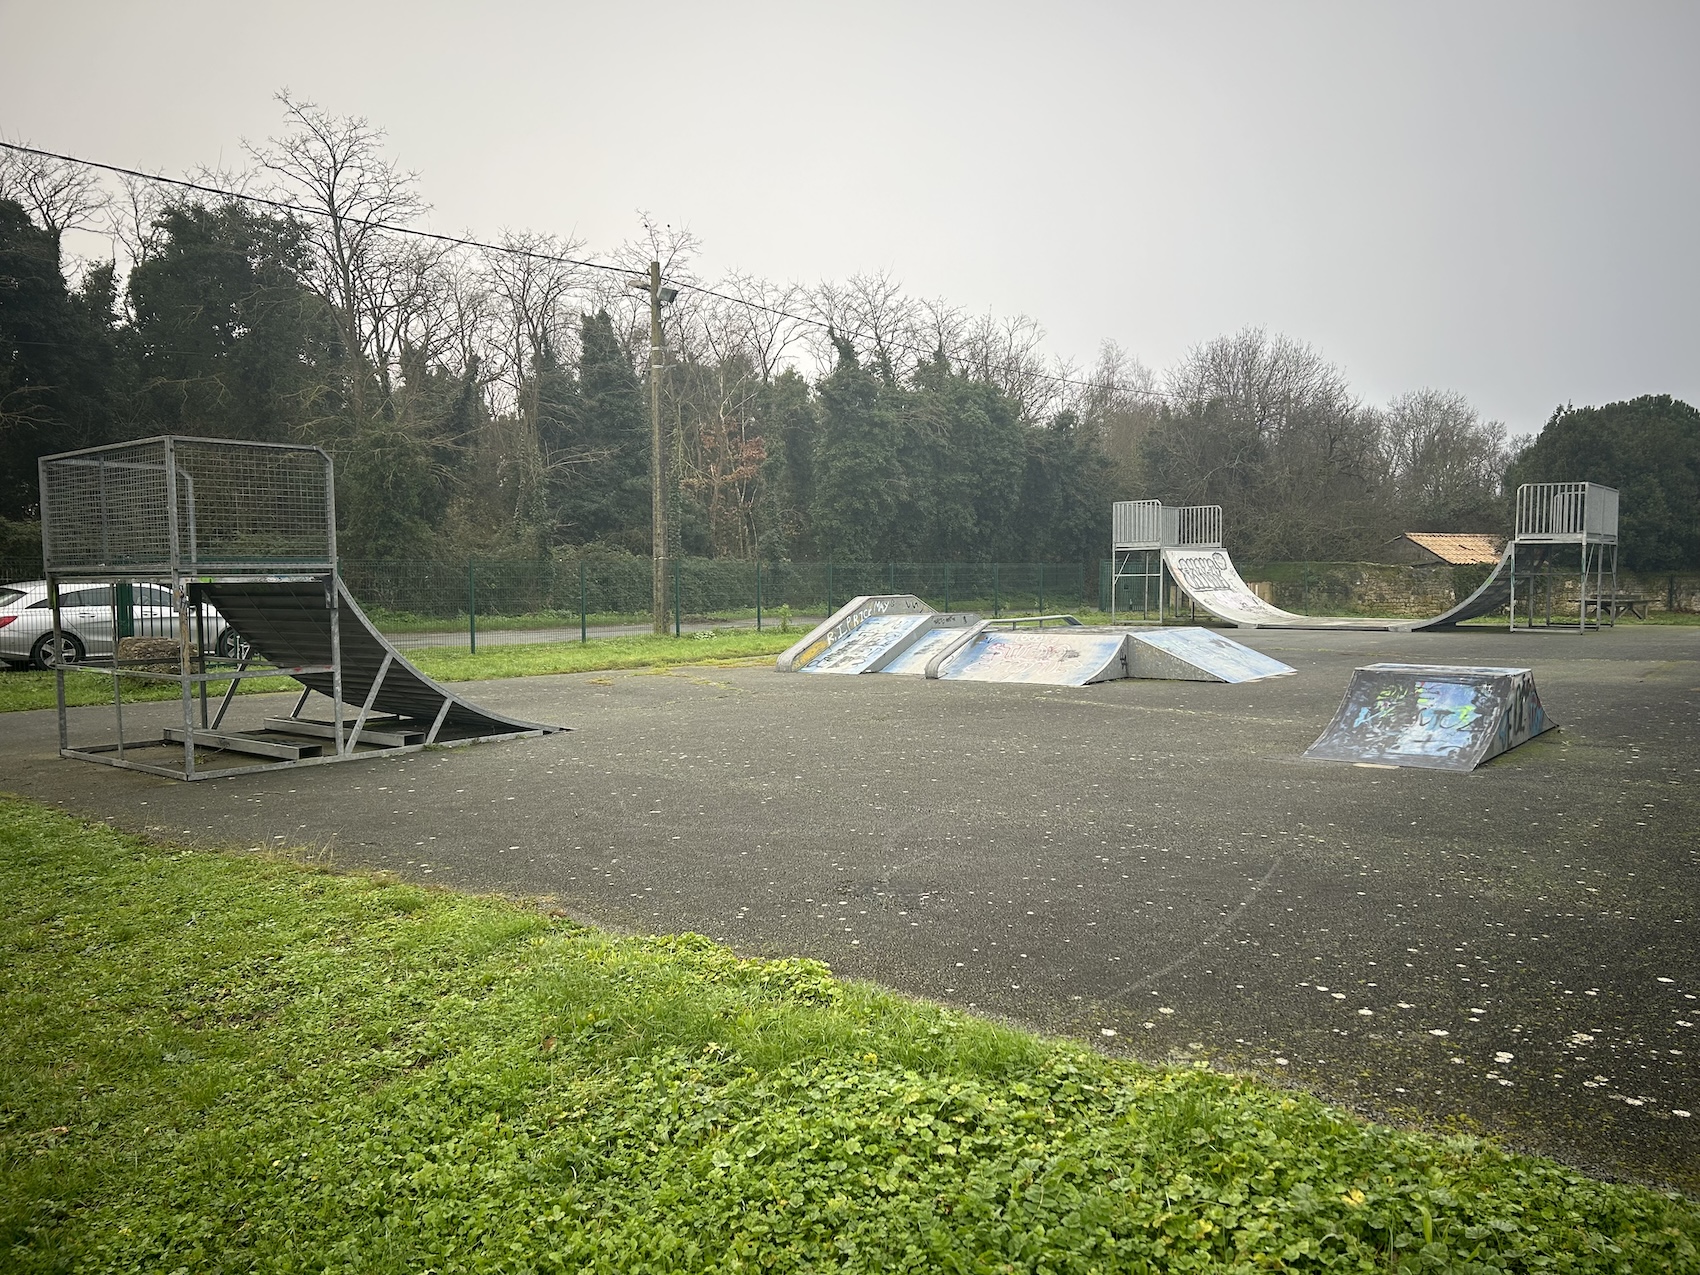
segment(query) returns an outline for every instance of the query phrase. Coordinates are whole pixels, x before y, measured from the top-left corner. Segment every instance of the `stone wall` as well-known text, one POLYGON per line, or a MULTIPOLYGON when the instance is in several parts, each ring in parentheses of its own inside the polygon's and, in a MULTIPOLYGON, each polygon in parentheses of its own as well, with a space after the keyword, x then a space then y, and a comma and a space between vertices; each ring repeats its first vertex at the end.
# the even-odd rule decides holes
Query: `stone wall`
MULTIPOLYGON (((1246 563, 1240 573, 1255 593, 1281 608, 1304 614, 1347 614, 1410 617, 1433 616, 1448 609, 1486 578, 1491 568, 1461 568, 1363 563, 1246 563)), ((1648 599, 1649 611, 1700 612, 1700 571, 1618 574, 1618 593, 1648 599)), ((1575 574, 1554 573, 1553 582, 1553 611, 1575 614, 1578 583, 1575 574)), ((1545 593, 1540 591, 1538 607, 1545 607, 1545 593)), ((1519 594, 1525 593, 1519 576, 1519 594)))

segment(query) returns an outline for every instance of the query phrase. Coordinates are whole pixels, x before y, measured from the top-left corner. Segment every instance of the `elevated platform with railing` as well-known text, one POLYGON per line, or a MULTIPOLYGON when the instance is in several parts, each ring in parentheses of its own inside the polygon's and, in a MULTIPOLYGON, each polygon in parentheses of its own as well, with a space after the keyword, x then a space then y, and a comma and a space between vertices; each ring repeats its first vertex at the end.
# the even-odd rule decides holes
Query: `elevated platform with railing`
POLYGON ((1110 595, 1110 620, 1114 624, 1121 581, 1139 582, 1142 615, 1149 615, 1154 596, 1159 624, 1163 621, 1166 606, 1162 554, 1165 549, 1187 548, 1218 549, 1222 547, 1222 508, 1218 505, 1169 507, 1156 500, 1114 502, 1112 506, 1112 541, 1110 595))
POLYGON ((1517 628, 1520 576, 1526 627, 1537 626, 1537 604, 1544 600, 1543 625, 1554 627, 1554 598, 1568 593, 1568 579, 1576 578, 1577 627, 1580 631, 1614 624, 1618 608, 1617 565, 1619 524, 1619 494, 1615 489, 1589 482, 1545 482, 1520 485, 1515 496, 1514 537, 1507 549, 1510 627, 1517 628))

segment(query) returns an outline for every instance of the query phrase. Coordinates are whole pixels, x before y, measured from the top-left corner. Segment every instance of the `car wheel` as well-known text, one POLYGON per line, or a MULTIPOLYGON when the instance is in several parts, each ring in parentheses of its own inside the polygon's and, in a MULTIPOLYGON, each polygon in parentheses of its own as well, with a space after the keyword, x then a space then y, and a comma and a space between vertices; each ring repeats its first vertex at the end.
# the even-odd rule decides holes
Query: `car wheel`
POLYGON ((215 652, 220 658, 241 661, 248 659, 252 651, 252 645, 236 629, 227 627, 219 636, 215 645, 215 652))
POLYGON ((31 665, 37 669, 50 670, 60 663, 70 664, 79 662, 84 658, 85 649, 82 643, 75 635, 62 632, 56 650, 53 632, 47 632, 37 640, 31 650, 31 665))

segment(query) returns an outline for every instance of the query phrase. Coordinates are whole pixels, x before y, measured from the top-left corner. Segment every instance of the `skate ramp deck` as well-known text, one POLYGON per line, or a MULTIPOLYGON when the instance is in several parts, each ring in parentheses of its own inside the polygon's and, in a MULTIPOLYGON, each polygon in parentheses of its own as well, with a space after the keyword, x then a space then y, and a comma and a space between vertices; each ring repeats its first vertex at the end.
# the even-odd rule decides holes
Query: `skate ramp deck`
POLYGON ((1436 666, 1382 663, 1356 668, 1336 717, 1303 755, 1309 759, 1466 772, 1554 727, 1542 708, 1530 668, 1436 666))
MULTIPOLYGON (((339 632, 342 660, 341 702, 358 710, 366 706, 388 719, 382 729, 392 734, 419 734, 427 742, 442 743, 555 732, 564 729, 510 718, 472 705, 423 674, 377 631, 339 580, 339 632)), ((332 673, 309 671, 332 663, 331 623, 324 584, 317 582, 202 583, 201 592, 262 658, 326 698, 334 698, 332 673)))
POLYGON ((939 679, 1077 686, 1127 677, 1126 631, 1102 631, 1067 625, 1051 629, 1025 630, 981 630, 941 663, 936 675, 939 679))
POLYGON ((1485 581, 1468 597, 1440 616, 1415 623, 1412 628, 1419 630, 1452 627, 1466 620, 1497 613, 1510 605, 1511 597, 1513 556, 1516 548, 1514 542, 1507 545, 1499 561, 1485 581))
POLYGON ((1127 641, 1127 676, 1136 678, 1207 681, 1236 684, 1295 674, 1294 668, 1209 629, 1188 627, 1129 633, 1127 641))
POLYGON ((1374 631, 1410 631, 1416 623, 1410 620, 1344 617, 1302 616, 1276 607, 1257 596, 1243 581, 1225 549, 1187 549, 1165 548, 1162 562, 1182 590, 1203 610, 1215 618, 1240 627, 1374 631))

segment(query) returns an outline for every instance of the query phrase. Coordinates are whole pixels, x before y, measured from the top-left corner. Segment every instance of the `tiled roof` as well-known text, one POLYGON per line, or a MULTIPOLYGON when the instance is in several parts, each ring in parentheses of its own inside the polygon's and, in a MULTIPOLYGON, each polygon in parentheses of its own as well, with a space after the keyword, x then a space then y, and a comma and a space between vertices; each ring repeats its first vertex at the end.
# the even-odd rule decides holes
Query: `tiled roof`
POLYGON ((1499 560, 1502 550, 1501 538, 1488 534, 1464 533, 1405 533, 1404 538, 1429 551, 1447 563, 1455 565, 1478 564, 1493 564, 1499 560))

